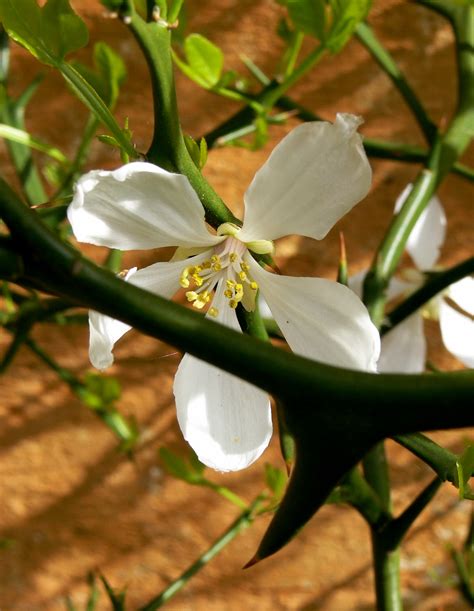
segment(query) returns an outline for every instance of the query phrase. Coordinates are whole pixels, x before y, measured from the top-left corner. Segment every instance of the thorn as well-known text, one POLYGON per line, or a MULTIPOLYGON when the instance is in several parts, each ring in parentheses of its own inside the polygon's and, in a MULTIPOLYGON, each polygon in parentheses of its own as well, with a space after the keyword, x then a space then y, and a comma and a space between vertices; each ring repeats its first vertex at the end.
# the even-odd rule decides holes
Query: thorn
POLYGON ((345 241, 343 232, 342 231, 339 233, 340 257, 338 269, 338 274, 337 281, 341 284, 347 286, 348 284, 347 261, 345 241))
POLYGON ((258 554, 258 552, 241 568, 246 569, 247 569, 253 566, 262 560, 262 559, 258 554))
POLYGON ((339 233, 340 254, 340 259, 341 263, 343 262, 347 264, 346 248, 345 243, 344 233, 341 231, 339 233))
POLYGON ((286 469, 287 473, 287 476, 290 477, 293 464, 292 461, 288 461, 290 460, 286 461, 285 462, 286 469))

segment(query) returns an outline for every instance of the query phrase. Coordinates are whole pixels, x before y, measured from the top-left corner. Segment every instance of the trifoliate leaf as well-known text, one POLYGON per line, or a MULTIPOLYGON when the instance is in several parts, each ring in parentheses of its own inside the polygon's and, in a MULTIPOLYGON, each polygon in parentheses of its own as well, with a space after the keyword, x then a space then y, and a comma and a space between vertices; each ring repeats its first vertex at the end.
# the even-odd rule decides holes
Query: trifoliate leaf
POLYGON ((68 0, 49 0, 44 7, 40 7, 35 0, 0 0, 0 20, 8 33, 13 39, 26 48, 43 63, 54 66, 61 62, 67 54, 81 48, 88 43, 88 31, 84 22, 71 8, 68 0))
POLYGON ((224 57, 222 51, 215 45, 203 36, 198 34, 191 34, 185 39, 184 46, 184 51, 186 62, 182 61, 176 53, 173 53, 173 58, 180 69, 191 79, 204 88, 210 89, 216 85, 220 79, 224 62, 224 57))

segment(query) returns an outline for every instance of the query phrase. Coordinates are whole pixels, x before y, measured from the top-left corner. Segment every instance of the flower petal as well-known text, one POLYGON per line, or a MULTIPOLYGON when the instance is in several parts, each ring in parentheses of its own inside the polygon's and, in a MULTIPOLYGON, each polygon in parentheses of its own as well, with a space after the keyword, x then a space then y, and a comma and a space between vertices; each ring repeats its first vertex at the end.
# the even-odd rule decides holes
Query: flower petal
MULTIPOLYGON (((204 464, 219 471, 235 471, 245 468, 257 460, 267 446, 272 435, 271 413, 268 395, 256 387, 218 368, 208 364, 186 353, 182 360, 175 377, 174 386, 178 421, 184 437, 204 464)), ((219 312, 218 321, 232 328, 240 330, 235 313, 228 305, 222 294, 223 290, 222 285, 218 287, 213 305, 219 312)))
POLYGON ((297 234, 322 239, 337 221, 365 196, 370 189, 372 174, 360 137, 356 130, 361 121, 353 115, 338 114, 335 123, 321 122, 304 123, 296 128, 281 141, 255 176, 245 195, 245 219, 239 238, 245 242, 261 239, 271 240, 290 234, 297 234))
POLYGON ((131 326, 95 311, 89 311, 89 358, 93 366, 101 371, 112 365, 114 359, 112 351, 115 343, 127 332, 131 329, 131 326))
MULTIPOLYGON (((198 265, 211 255, 212 249, 184 261, 168 262, 160 262, 137 271, 137 267, 129 270, 124 280, 160 296, 167 298, 172 297, 178 290, 181 271, 187 266, 198 265)), ((124 323, 95 311, 89 311, 89 328, 90 332, 89 349, 89 357, 92 365, 98 369, 102 370, 112 365, 114 359, 112 351, 115 343, 132 327, 124 323)))
POLYGON ((452 299, 465 313, 464 314, 453 307, 444 299, 440 300, 439 318, 443 342, 448 350, 467 367, 474 369, 474 278, 468 277, 453 284, 449 289, 449 295, 452 299))
POLYGON ((169 246, 210 246, 221 242, 224 238, 213 235, 207 230, 204 219, 204 209, 186 176, 171 173, 150 163, 134 162, 113 171, 93 171, 81 177, 76 184, 74 198, 68 209, 68 218, 76 238, 80 241, 122 250, 155 248, 169 246))
POLYGON ((336 366, 367 371, 375 371, 380 349, 380 338, 377 330, 371 321, 365 307, 356 295, 348 288, 335 282, 318 278, 300 278, 276 275, 263 270, 252 257, 247 256, 251 274, 258 284, 280 329, 294 352, 313 359, 336 366))
MULTIPOLYGON (((442 205, 438 197, 433 196, 428 205, 419 218, 412 231, 406 245, 406 249, 416 266, 421 270, 427 270, 432 268, 437 261, 440 255, 440 250, 445 240, 446 228, 446 216, 442 205)), ((412 189, 413 185, 409 184, 404 190, 398 198, 396 202, 394 212, 398 213, 412 189)))
POLYGON ((382 338, 381 347, 381 353, 378 365, 379 372, 384 373, 421 373, 425 371, 426 353, 426 342, 424 334, 423 319, 420 312, 416 312, 399 324, 382 338))

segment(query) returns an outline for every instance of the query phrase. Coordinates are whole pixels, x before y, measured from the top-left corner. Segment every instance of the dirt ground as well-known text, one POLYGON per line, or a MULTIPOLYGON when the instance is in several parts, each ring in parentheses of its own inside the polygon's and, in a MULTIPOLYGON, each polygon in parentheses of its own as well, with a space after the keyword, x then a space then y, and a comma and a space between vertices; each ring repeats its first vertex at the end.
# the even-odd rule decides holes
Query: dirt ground
MULTIPOLYGON (((165 445, 183 453, 186 447, 178 431, 171 392, 172 377, 181 356, 172 348, 132 331, 116 348, 116 363, 110 371, 122 384, 121 412, 137 419, 142 437, 132 462, 118 452, 114 437, 35 356, 24 348, 0 383, 0 611, 64 611, 67 593, 80 610, 85 608, 87 572, 99 568, 115 588, 127 587, 128 608, 137 609, 174 579, 236 518, 237 509, 208 490, 193 488, 166 475, 157 457, 158 448, 165 445)), ((361 519, 348 507, 325 507, 287 548, 245 573, 241 568, 254 553, 270 518, 262 517, 192 580, 166 607, 175 611, 239 611, 243 610, 358 611, 374 609, 368 531, 361 519)), ((294 92, 294 98, 331 120, 339 110, 364 116, 364 135, 422 144, 420 133, 397 92, 357 41, 352 41, 341 55, 324 61, 294 92)), ((407 74, 435 121, 448 119, 455 103, 455 74, 451 32, 442 19, 414 4, 397 0, 376 1, 370 22, 407 74)), ((467 531, 470 504, 458 501, 455 489, 446 484, 415 524, 402 550, 403 590, 406 608, 422 611, 468 610, 456 587, 449 545, 460 545, 467 531)), ((417 172, 417 167, 375 160, 372 193, 321 242, 300 238, 287 238, 277 245, 277 263, 286 274, 334 277, 338 251, 338 229, 345 232, 351 274, 367 266, 391 215, 396 197, 417 172)), ((189 26, 217 42, 226 54, 226 67, 245 72, 239 57, 245 55, 270 72, 280 47, 274 33, 280 9, 272 0, 223 0, 205 3, 189 1, 189 26)), ((87 113, 70 95, 60 78, 15 46, 12 58, 12 89, 17 92, 40 70, 45 76, 27 117, 30 132, 72 153, 87 113)), ((128 117, 139 149, 145 150, 151 134, 152 122, 148 77, 136 45, 119 21, 105 18, 98 0, 76 0, 73 4, 90 25, 92 41, 105 40, 123 55, 130 73, 117 110, 121 121, 128 117)), ((223 148, 211 152, 205 173, 226 202, 238 212, 247 185, 272 148, 291 126, 273 128, 271 142, 261 152, 223 148)), ((459 177, 449 177, 439 191, 448 216, 448 234, 440 263, 450 266, 471 253, 473 187, 459 177)), ((179 101, 185 131, 200 136, 237 107, 197 88, 178 74, 179 101)), ((34 339, 78 376, 89 370, 86 328, 78 326, 63 328, 45 324, 35 328, 34 339)), ((396 508, 403 508, 432 476, 431 469, 394 444, 389 445, 396 508)), ((242 473, 210 476, 250 500, 261 490, 264 461, 282 466, 276 438, 260 462, 242 473)), ((429 323, 430 361, 443 368, 461 368, 443 349, 435 323, 429 323)), ((114 167, 120 162, 103 144, 94 143, 89 168, 114 167)), ((460 451, 473 431, 458 431, 435 435, 451 450, 460 451)), ((128 254, 124 263, 141 266, 157 259, 155 252, 128 254)), ((105 255, 99 248, 87 252, 99 260, 105 255)), ((464 159, 474 165, 472 147, 464 159)), ((98 609, 109 609, 103 594, 98 609)), ((90 57, 90 49, 78 54, 84 60, 90 57)), ((2 334, 0 341, 4 348, 9 338, 2 334)))

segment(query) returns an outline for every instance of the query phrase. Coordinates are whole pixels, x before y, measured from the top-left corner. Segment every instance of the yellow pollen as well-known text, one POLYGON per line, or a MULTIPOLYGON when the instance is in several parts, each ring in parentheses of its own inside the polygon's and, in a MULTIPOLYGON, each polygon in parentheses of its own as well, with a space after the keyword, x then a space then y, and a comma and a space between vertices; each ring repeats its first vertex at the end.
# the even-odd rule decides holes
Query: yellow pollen
POLYGON ((245 271, 240 271, 238 275, 241 281, 245 281, 247 279, 247 275, 245 271))
POLYGON ((208 312, 210 316, 215 317, 217 317, 219 312, 217 308, 213 307, 211 307, 208 312))
POLYGON ((258 285, 257 282, 253 281, 250 283, 250 287, 252 290, 256 290, 258 289, 258 285))
POLYGON ((232 280, 228 279, 226 282, 227 287, 231 289, 235 286, 236 283, 232 280))
POLYGON ((250 267, 247 263, 243 262, 241 262, 240 266, 242 271, 247 272, 249 271, 250 267))
POLYGON ((203 262, 201 267, 204 269, 209 269, 211 266, 211 262, 208 260, 207 260, 203 262))
POLYGON ((202 278, 202 277, 197 274, 193 274, 192 277, 197 287, 198 287, 202 286, 203 282, 204 282, 202 278))
POLYGON ((198 298, 198 294, 194 291, 189 291, 187 292, 186 293, 186 297, 189 302, 193 302, 194 301, 198 298))
POLYGON ((233 291, 230 289, 226 289, 224 292, 224 296, 229 299, 231 299, 233 295, 233 291))
POLYGON ((238 256, 235 252, 231 252, 229 256, 231 262, 233 263, 237 261, 238 256))
POLYGON ((220 262, 217 262, 212 265, 212 270, 215 271, 220 271, 222 268, 222 266, 220 262))
POLYGON ((229 301, 229 305, 232 309, 236 309, 238 304, 238 301, 236 299, 232 299, 229 301))
POLYGON ((220 257, 217 255, 212 255, 210 259, 211 263, 219 263, 220 261, 220 257))
POLYGON ((184 288, 188 288, 190 284, 189 280, 185 277, 181 277, 179 282, 181 287, 184 288))

